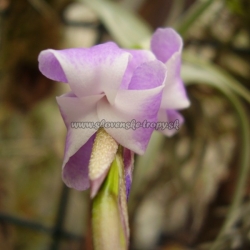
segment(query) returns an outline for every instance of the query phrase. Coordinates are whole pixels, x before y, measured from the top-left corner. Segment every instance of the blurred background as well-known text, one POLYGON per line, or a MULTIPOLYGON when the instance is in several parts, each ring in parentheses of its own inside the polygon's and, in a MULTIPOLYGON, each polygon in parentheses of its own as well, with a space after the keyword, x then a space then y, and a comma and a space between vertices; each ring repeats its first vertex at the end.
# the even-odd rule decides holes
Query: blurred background
POLYGON ((136 157, 132 191, 129 201, 129 207, 131 234, 130 250, 245 250, 250 249, 250 217, 249 152, 250 54, 250 0, 99 0, 0 0, 0 250, 7 250, 91 250, 91 234, 89 230, 90 208, 89 192, 79 192, 66 188, 61 179, 61 168, 66 130, 60 115, 55 98, 68 90, 66 84, 51 82, 39 72, 37 58, 40 51, 48 48, 59 49, 73 47, 89 47, 112 39, 122 47, 147 47, 152 32, 158 27, 174 27, 182 36, 184 40, 182 75, 192 104, 190 108, 182 112, 186 122, 178 134, 170 138, 163 137, 158 133, 154 134, 144 157, 136 157))

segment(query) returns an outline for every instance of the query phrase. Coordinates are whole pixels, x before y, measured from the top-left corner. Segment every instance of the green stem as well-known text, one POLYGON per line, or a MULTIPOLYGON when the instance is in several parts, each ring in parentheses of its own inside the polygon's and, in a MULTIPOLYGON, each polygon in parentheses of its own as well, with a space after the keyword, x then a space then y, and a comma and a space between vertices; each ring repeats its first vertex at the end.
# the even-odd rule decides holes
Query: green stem
POLYGON ((123 192, 125 192, 124 181, 124 170, 123 163, 121 155, 121 150, 119 150, 115 158, 110 167, 110 169, 105 180, 97 194, 93 199, 92 210, 92 223, 94 250, 106 250, 115 249, 126 250, 128 243, 126 227, 124 221, 126 221, 126 217, 124 220, 124 212, 127 217, 127 209, 121 205, 121 200, 124 196, 123 192))

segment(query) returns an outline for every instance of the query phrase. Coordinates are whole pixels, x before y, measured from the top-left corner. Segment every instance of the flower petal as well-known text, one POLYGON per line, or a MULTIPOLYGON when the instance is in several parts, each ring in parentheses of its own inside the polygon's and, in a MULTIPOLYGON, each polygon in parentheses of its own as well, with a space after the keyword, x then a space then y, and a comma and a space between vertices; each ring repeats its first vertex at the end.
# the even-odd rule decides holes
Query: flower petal
POLYGON ((162 97, 161 108, 166 109, 180 109, 187 108, 190 104, 190 102, 187 96, 186 92, 185 87, 181 78, 180 73, 181 62, 181 58, 179 53, 176 53, 166 64, 167 69, 168 73, 165 83, 165 86, 162 97))
POLYGON ((139 154, 143 154, 145 152, 148 142, 155 127, 149 127, 145 128, 141 126, 137 127, 135 126, 139 121, 141 125, 145 119, 148 122, 157 122, 157 115, 160 105, 163 87, 163 83, 166 75, 166 70, 163 64, 158 61, 146 63, 137 68, 129 86, 130 90, 119 90, 114 105, 110 105, 104 97, 98 104, 97 109, 98 116, 101 121, 103 119, 109 122, 116 122, 120 123, 120 127, 113 128, 111 127, 104 127, 107 132, 119 143, 123 146, 139 154), (128 128, 126 124, 130 123, 133 125, 132 119, 134 122, 134 126, 128 128), (151 65, 153 70, 153 73, 151 73, 149 65, 151 65), (157 64, 159 68, 157 71, 156 69, 157 64), (151 89, 142 89, 146 87, 151 89))
POLYGON ((178 112, 174 110, 166 110, 160 109, 158 113, 158 122, 162 122, 166 124, 166 129, 162 130, 157 130, 160 132, 168 136, 171 136, 175 134, 179 129, 182 124, 183 124, 184 120, 183 116, 178 112))
POLYGON ((161 98, 162 86, 159 87, 152 90, 153 91, 147 90, 143 91, 133 90, 127 91, 125 90, 118 92, 117 97, 119 100, 119 105, 111 106, 108 102, 103 99, 99 102, 97 108, 98 116, 100 120, 104 120, 107 122, 104 126, 105 130, 120 144, 125 147, 139 154, 143 154, 145 151, 150 138, 154 128, 148 127, 149 128, 144 128, 140 126, 136 128, 136 123, 140 122, 141 125, 144 120, 151 122, 156 122, 157 120, 156 115, 160 105, 161 98), (119 125, 116 128, 111 122, 115 122, 119 125))
POLYGON ((155 55, 157 59, 165 63, 176 53, 178 52, 180 53, 182 49, 183 44, 182 39, 180 36, 174 29, 170 28, 158 28, 154 34, 153 35, 151 41, 151 49, 155 55))
POLYGON ((166 68, 164 64, 157 60, 156 60, 145 63, 141 65, 135 70, 130 83, 128 87, 129 90, 145 90, 154 88, 163 85, 164 81, 166 78, 166 68))
POLYGON ((130 150, 126 148, 124 148, 123 151, 123 160, 124 164, 125 180, 126 190, 127 200, 128 200, 130 192, 132 181, 132 176, 134 165, 134 153, 130 150))
POLYGON ((110 42, 103 44, 94 46, 87 49, 79 48, 60 50, 46 50, 40 53, 39 58, 39 68, 44 75, 54 80, 68 82, 73 92, 79 97, 100 94, 104 92, 111 103, 113 102, 118 88, 119 88, 125 71, 126 70, 130 54, 118 48, 116 44, 110 42))
POLYGON ((130 50, 126 49, 125 51, 129 52, 132 55, 130 59, 125 73, 121 84, 120 89, 128 89, 128 86, 130 82, 134 72, 137 67, 142 64, 156 59, 155 58, 154 54, 150 51, 146 50, 130 50))
POLYGON ((80 191, 88 189, 90 185, 88 174, 88 167, 91 153, 95 135, 94 135, 90 137, 90 138, 74 155, 70 157, 63 169, 62 176, 63 180, 67 186, 75 189, 80 191))
POLYGON ((63 96, 57 97, 57 101, 60 109, 61 114, 67 128, 67 134, 66 141, 64 158, 63 167, 66 165, 69 160, 89 139, 96 131, 96 127, 91 127, 92 123, 98 121, 96 109, 96 105, 99 100, 104 96, 102 95, 98 95, 96 96, 92 96, 80 98, 75 97, 63 96))
POLYGON ((151 41, 151 49, 158 59, 166 64, 168 73, 166 80, 162 98, 161 108, 166 109, 182 109, 188 107, 190 104, 189 100, 187 97, 185 88, 180 76, 181 60, 181 53, 183 44, 182 39, 176 31, 170 28, 164 28, 166 29, 159 28, 154 34, 151 41))
POLYGON ((68 83, 68 80, 64 72, 60 63, 54 54, 54 50, 50 49, 49 49, 41 52, 38 57, 39 65, 39 69, 43 75, 47 76, 46 77, 55 81, 59 81, 61 82, 68 83))

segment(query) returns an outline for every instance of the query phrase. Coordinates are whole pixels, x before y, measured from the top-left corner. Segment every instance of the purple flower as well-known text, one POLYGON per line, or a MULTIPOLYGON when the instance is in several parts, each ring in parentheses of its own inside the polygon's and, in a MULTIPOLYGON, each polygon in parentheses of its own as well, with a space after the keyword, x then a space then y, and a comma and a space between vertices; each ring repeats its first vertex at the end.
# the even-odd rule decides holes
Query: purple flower
MULTIPOLYGON (((183 117, 175 110, 186 108, 190 105, 189 99, 187 97, 185 88, 182 80, 180 76, 181 64, 181 54, 183 45, 182 38, 173 29, 169 28, 158 28, 154 34, 151 41, 151 49, 157 59, 161 61, 166 65, 168 74, 165 81, 165 85, 162 97, 162 101, 158 115, 158 120, 162 122, 173 122, 178 120, 181 125, 184 121, 183 117)), ((161 132, 169 136, 173 135, 177 131, 174 129, 167 129, 161 132)))
MULTIPOLYGON (((141 123, 146 120, 147 122, 168 121, 179 119, 181 123, 183 118, 174 110, 186 108, 189 104, 180 75, 182 41, 178 34, 171 29, 158 29, 152 38, 151 46, 152 52, 144 50, 122 50, 115 44, 110 42, 89 48, 83 48, 67 49, 58 51, 50 49, 41 52, 39 56, 39 70, 47 77, 53 80, 68 83, 72 91, 56 98, 67 129, 67 133, 62 176, 65 184, 80 191, 89 188, 90 184, 89 179, 99 180, 93 192, 96 193, 106 174, 117 150, 118 144, 124 146, 124 157, 125 171, 128 193, 132 178, 133 152, 140 154, 144 153, 154 128, 150 127, 146 128, 140 127, 132 129, 105 127, 105 131, 110 135, 110 147, 106 151, 111 155, 103 160, 101 155, 101 168, 89 174, 89 163, 96 132, 96 127, 89 127, 84 129, 72 127, 72 123, 81 122, 90 122, 99 123, 104 120, 108 122, 118 122, 124 124, 133 120, 141 123)), ((163 133, 170 135, 170 130, 163 133)))

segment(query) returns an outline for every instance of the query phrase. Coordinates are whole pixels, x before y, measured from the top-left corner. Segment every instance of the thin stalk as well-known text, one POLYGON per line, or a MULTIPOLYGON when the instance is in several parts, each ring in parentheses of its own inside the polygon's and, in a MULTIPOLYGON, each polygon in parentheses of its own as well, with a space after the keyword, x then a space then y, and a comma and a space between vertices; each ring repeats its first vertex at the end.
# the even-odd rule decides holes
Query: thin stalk
POLYGON ((112 249, 127 250, 128 246, 128 234, 126 226, 127 217, 127 211, 126 204, 122 200, 126 201, 126 197, 124 183, 124 170, 123 163, 120 150, 119 149, 112 164, 105 180, 94 199, 92 205, 92 232, 93 236, 94 250, 108 250, 112 249))
POLYGON ((50 248, 51 250, 55 250, 59 249, 60 245, 60 241, 62 237, 62 234, 63 226, 66 216, 67 206, 69 195, 69 188, 65 185, 63 184, 62 192, 61 194, 58 211, 57 213, 57 217, 56 221, 55 228, 52 235, 53 241, 50 248))

